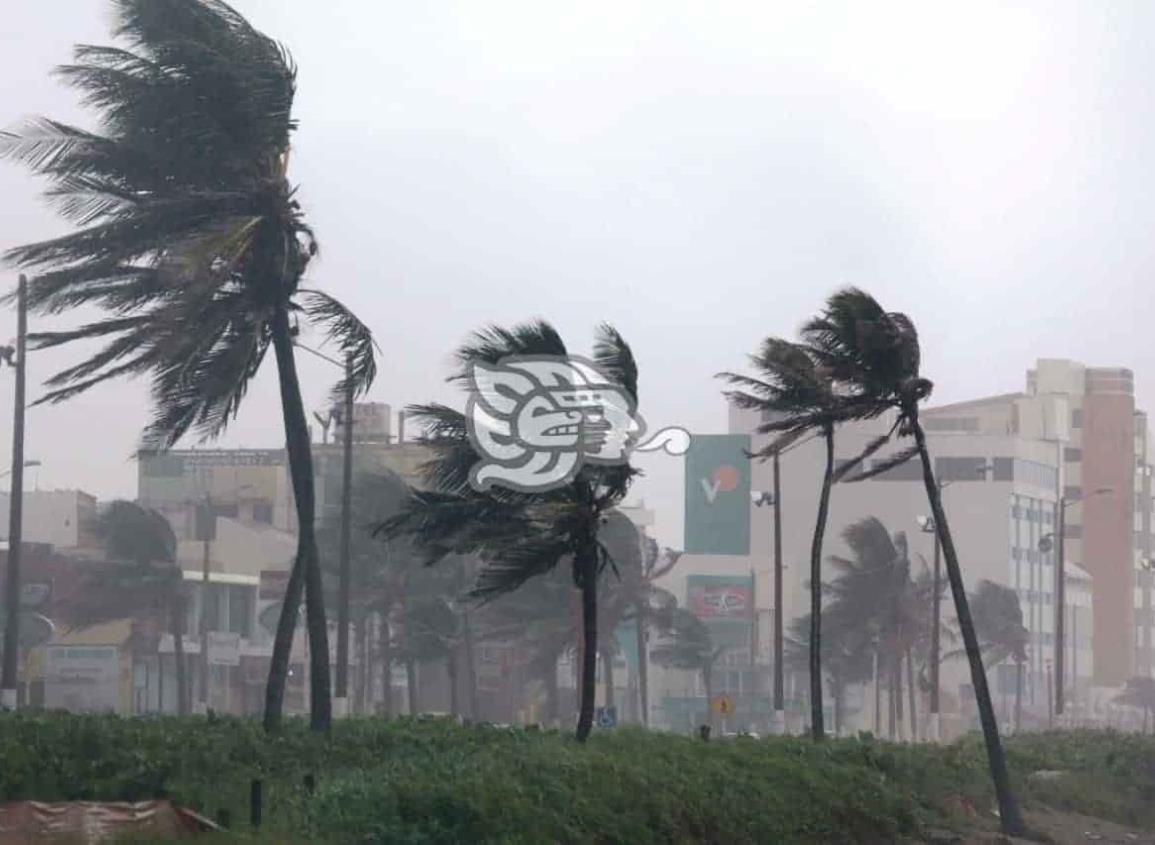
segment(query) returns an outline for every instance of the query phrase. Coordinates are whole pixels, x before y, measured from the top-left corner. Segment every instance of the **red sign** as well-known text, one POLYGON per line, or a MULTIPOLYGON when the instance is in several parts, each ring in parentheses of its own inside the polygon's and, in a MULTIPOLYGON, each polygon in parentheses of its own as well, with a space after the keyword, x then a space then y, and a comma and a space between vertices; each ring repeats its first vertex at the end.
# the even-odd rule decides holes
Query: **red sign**
POLYGON ((698 618, 748 618, 751 614, 751 589, 748 582, 744 584, 723 585, 713 584, 688 584, 688 608, 698 618))

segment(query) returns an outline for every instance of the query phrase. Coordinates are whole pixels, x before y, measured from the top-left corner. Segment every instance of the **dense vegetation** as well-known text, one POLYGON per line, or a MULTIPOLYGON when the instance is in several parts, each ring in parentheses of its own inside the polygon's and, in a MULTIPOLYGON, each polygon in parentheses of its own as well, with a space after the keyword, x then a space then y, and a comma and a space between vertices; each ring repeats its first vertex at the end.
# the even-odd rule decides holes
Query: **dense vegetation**
MULTIPOLYGON (((265 835, 279 841, 501 842, 879 842, 915 835, 923 828, 969 824, 965 807, 989 819, 993 802, 981 737, 973 736, 951 746, 897 745, 866 738, 815 745, 800 738, 736 739, 706 743, 686 737, 633 730, 594 734, 583 748, 568 733, 458 725, 443 719, 341 720, 329 740, 308 731, 304 721, 290 720, 281 736, 266 736, 257 722, 214 718, 121 718, 100 716, 7 714, 0 718, 0 798, 131 799, 165 795, 210 815, 227 809, 236 830, 247 831, 249 780, 258 776, 266 782, 265 835), (310 798, 303 786, 307 773, 316 776, 316 791, 310 798)), ((1138 825, 1155 826, 1155 738, 1106 732, 1053 733, 1012 736, 1007 743, 1011 771, 1024 798, 1138 825), (1069 772, 1055 780, 1027 779, 1029 772, 1048 769, 1069 772)))

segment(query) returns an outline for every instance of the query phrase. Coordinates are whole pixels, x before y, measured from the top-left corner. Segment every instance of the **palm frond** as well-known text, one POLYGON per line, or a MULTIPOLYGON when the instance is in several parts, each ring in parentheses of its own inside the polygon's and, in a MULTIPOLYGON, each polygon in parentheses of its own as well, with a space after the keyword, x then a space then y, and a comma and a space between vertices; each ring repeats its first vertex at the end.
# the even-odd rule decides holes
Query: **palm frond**
POLYGON ((612 379, 614 383, 622 387, 634 402, 638 402, 638 367, 630 346, 613 326, 604 322, 598 327, 595 341, 593 358, 599 369, 612 379))
POLYGON ((334 403, 342 400, 351 384, 355 396, 363 395, 373 383, 377 372, 375 354, 378 349, 370 329, 344 305, 330 295, 314 290, 301 290, 305 313, 311 321, 321 326, 328 340, 334 340, 347 362, 347 373, 331 392, 334 403))
POLYGON ((876 462, 868 469, 846 478, 842 479, 845 483, 856 483, 886 473, 907 462, 919 453, 918 446, 909 446, 889 457, 876 462))

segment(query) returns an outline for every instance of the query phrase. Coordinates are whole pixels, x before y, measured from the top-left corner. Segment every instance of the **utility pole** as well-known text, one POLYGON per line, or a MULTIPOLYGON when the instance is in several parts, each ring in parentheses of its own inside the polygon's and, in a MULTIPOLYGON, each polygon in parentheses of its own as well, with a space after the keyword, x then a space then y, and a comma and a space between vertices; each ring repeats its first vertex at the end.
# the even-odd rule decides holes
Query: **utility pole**
POLYGON ((940 700, 940 658, 941 596, 941 547, 937 530, 933 537, 934 548, 933 561, 933 579, 931 649, 931 667, 930 714, 928 730, 930 740, 934 742, 939 740, 941 731, 940 700))
POLYGON ((781 496, 780 481, 780 451, 776 450, 773 455, 774 541, 774 668, 773 697, 774 717, 776 732, 781 733, 785 730, 784 698, 783 681, 784 674, 783 665, 784 660, 783 589, 781 496))
POLYGON ((334 699, 334 709, 336 717, 345 717, 348 713, 349 623, 350 609, 352 490, 353 443, 354 425, 354 396, 353 359, 351 354, 347 354, 345 362, 343 478, 340 545, 337 647, 336 688, 334 699))
POLYGON ((1057 557, 1055 571, 1054 667, 1054 712, 1060 716, 1064 713, 1064 649, 1065 639, 1064 635, 1065 609, 1065 534, 1066 498, 1061 496, 1058 505, 1057 546, 1057 557))
POLYGON ((201 604, 199 618, 201 658, 200 663, 201 684, 199 698, 200 712, 207 712, 209 697, 210 671, 208 642, 209 638, 207 614, 210 594, 210 571, 211 543, 215 533, 215 518, 210 492, 205 491, 198 528, 203 544, 201 604))
POLYGON ((18 702, 17 686, 20 598, 21 589, 20 566, 21 561, 24 452, 24 436, 27 322, 27 278, 21 275, 18 282, 17 301, 17 329, 13 436, 6 588, 6 606, 2 669, 0 673, 0 709, 16 710, 18 702))

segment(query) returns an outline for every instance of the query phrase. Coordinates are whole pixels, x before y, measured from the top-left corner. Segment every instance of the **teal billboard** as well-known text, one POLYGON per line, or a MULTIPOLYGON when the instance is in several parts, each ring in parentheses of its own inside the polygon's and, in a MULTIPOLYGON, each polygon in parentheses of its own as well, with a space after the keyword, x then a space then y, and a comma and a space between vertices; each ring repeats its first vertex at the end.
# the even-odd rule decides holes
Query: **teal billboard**
POLYGON ((746 435, 694 435, 685 458, 685 523, 684 552, 693 554, 748 555, 750 550, 751 471, 747 453, 750 448, 750 437, 746 435))

